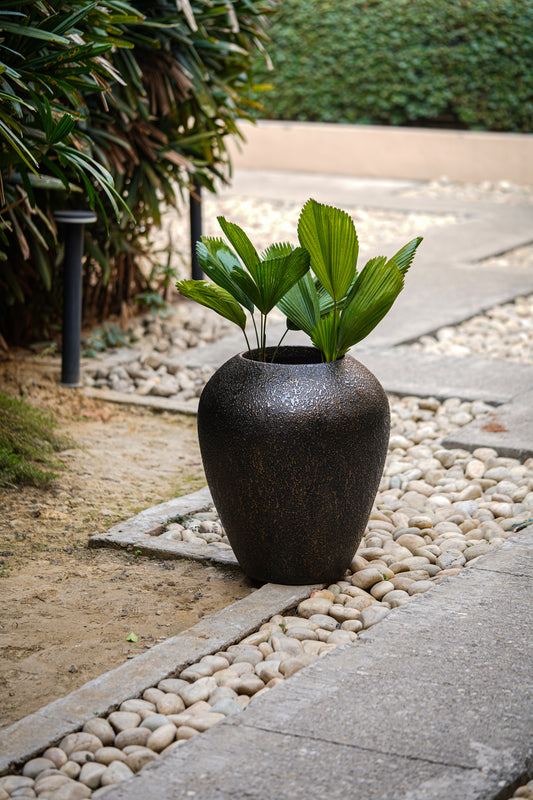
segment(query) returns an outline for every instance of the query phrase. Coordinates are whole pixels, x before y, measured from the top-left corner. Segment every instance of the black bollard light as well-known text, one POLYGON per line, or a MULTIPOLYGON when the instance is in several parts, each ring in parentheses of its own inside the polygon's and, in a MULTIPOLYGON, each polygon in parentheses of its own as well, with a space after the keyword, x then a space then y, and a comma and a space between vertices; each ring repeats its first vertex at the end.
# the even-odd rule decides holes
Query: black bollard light
POLYGON ((190 194, 190 236, 191 258, 191 276, 193 279, 200 280, 204 279, 204 275, 199 265, 196 250, 196 243, 201 239, 202 233, 202 215, 201 192, 201 187, 199 183, 195 181, 194 187, 190 194))
POLYGON ((61 384, 72 388, 80 385, 80 379, 81 320, 82 314, 82 273, 83 235, 84 225, 95 222, 97 218, 95 213, 91 211, 55 211, 54 216, 57 222, 65 225, 64 287, 63 294, 62 355, 62 363, 61 384))

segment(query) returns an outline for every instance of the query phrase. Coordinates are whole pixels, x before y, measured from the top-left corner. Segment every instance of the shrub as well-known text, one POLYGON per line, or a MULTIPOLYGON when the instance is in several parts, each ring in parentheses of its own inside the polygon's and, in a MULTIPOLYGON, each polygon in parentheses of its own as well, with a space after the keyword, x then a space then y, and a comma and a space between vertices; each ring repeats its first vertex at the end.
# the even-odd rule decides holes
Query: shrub
POLYGON ((533 131, 533 72, 530 65, 533 48, 533 3, 529 0, 342 0, 285 0, 282 10, 272 25, 270 51, 275 71, 261 76, 275 86, 264 102, 269 117, 284 119, 369 124, 435 126, 501 131, 533 131))
POLYGON ((57 425, 52 416, 32 406, 22 399, 14 399, 4 393, 0 393, 0 487, 12 486, 22 483, 38 486, 48 486, 58 475, 50 470, 64 469, 64 464, 55 458, 53 454, 73 444, 67 437, 57 435, 55 431, 57 425))
POLYGON ((225 137, 238 133, 236 123, 255 107, 252 64, 264 34, 264 13, 272 12, 275 0, 215 0, 194 4, 194 13, 188 1, 167 0, 89 3, 85 0, 45 0, 37 4, 5 0, 0 9, 0 75, 11 84, 11 98, 0 92, 0 167, 6 202, 0 197, 0 219, 4 235, 0 242, 0 334, 12 342, 51 335, 57 327, 61 302, 61 251, 52 212, 55 208, 97 205, 99 222, 86 230, 85 249, 89 256, 84 271, 84 317, 97 319, 121 310, 123 303, 151 286, 140 265, 143 255, 151 250, 151 228, 159 224, 161 206, 174 204, 195 182, 213 190, 216 179, 226 180, 230 170, 225 137), (116 207, 121 204, 132 212, 115 219, 116 207), (70 146, 70 161, 58 152, 66 141, 70 146), (22 84, 16 73, 23 73, 22 84))

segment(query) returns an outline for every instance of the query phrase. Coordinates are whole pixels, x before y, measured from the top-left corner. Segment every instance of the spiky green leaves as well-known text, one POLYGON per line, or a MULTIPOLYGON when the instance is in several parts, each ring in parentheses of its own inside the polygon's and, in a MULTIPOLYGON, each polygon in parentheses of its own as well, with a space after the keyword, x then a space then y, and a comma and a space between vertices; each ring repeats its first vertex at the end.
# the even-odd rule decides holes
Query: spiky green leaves
POLYGON ((300 242, 310 252, 312 269, 317 279, 309 274, 288 292, 278 305, 286 315, 288 327, 303 330, 309 335, 314 345, 321 350, 327 362, 343 356, 352 346, 366 337, 388 312, 403 287, 404 277, 412 262, 416 250, 422 239, 417 237, 404 246, 389 261, 384 257, 372 258, 359 274, 357 271, 358 242, 353 222, 344 211, 309 200, 302 210, 298 227, 300 242))
POLYGON ((298 222, 298 233, 300 244, 308 250, 311 258, 311 268, 321 284, 336 303, 346 295, 355 275, 358 253, 358 241, 354 223, 348 214, 340 209, 318 203, 310 198, 303 208, 298 222))
POLYGON ((197 248, 199 264, 214 284, 203 281, 181 281, 176 285, 182 294, 210 308, 238 325, 245 333, 246 319, 244 308, 252 314, 258 309, 261 316, 259 331, 254 323, 260 359, 265 357, 266 341, 266 316, 276 304, 286 314, 288 327, 306 332, 327 361, 333 361, 343 356, 352 346, 366 337, 388 312, 404 285, 404 277, 412 262, 421 237, 413 239, 388 260, 383 255, 372 259, 357 273, 358 240, 354 225, 348 214, 340 209, 320 204, 311 199, 305 205, 299 218, 298 231, 301 246, 296 248, 286 242, 272 245, 259 255, 246 233, 237 225, 219 216, 219 223, 235 251, 228 247, 222 239, 204 238, 197 248))
POLYGON ((310 258, 308 253, 304 248, 282 243, 270 246, 260 257, 245 232, 237 225, 219 217, 218 221, 237 253, 232 250, 220 239, 203 237, 197 248, 199 264, 214 284, 203 281, 181 281, 176 285, 180 293, 216 311, 237 324, 244 332, 246 319, 243 308, 253 315, 255 309, 259 310, 261 317, 259 333, 256 328, 257 348, 264 353, 266 346, 265 317, 282 298, 308 271, 310 258))
POLYGON ((177 282, 176 286, 179 292, 184 296, 199 303, 200 304, 213 310, 223 317, 236 324, 243 330, 246 328, 246 316, 239 303, 235 301, 231 294, 221 287, 205 281, 195 280, 184 280, 177 282))

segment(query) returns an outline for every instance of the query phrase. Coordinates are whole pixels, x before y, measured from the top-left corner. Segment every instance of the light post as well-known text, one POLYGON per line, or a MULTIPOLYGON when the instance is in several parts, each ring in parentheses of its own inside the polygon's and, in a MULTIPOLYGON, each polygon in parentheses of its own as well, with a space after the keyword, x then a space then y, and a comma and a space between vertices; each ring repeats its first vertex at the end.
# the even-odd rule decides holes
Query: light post
POLYGON ((80 359, 81 337, 82 297, 82 276, 83 232, 85 224, 94 223, 97 218, 95 213, 91 211, 66 210, 54 212, 54 216, 57 222, 65 225, 65 240, 63 306, 62 339, 62 362, 61 383, 68 387, 75 387, 80 385, 80 359))

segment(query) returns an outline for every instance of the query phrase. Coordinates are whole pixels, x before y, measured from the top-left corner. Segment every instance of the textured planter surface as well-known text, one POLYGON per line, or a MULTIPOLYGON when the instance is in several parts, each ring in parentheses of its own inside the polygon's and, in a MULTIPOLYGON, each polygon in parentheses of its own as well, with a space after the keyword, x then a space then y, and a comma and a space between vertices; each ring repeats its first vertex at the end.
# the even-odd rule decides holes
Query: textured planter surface
POLYGON ((199 403, 198 432, 206 476, 216 507, 240 566, 250 577, 260 581, 293 584, 328 582, 338 579, 348 566, 363 535, 381 477, 388 444, 390 419, 388 400, 378 380, 361 364, 348 355, 332 363, 321 363, 319 352, 311 348, 281 347, 275 364, 258 362, 238 354, 221 366, 205 387, 199 403))

